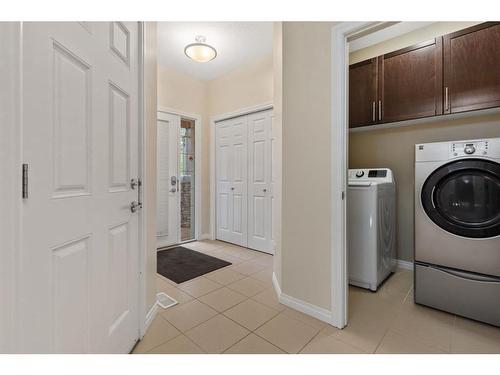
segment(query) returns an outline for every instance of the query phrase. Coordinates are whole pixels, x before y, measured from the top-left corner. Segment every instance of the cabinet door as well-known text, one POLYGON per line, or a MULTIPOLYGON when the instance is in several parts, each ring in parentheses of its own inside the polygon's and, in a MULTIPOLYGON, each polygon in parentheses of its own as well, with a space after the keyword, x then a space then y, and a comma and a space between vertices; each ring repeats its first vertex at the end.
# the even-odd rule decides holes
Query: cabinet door
POLYGON ((379 101, 377 105, 381 111, 382 122, 391 122, 433 116, 442 114, 442 36, 426 42, 383 55, 380 62, 379 101))
POLYGON ((377 57, 369 60, 354 64, 349 67, 349 126, 352 128, 374 124, 377 118, 376 109, 377 83, 377 57))
POLYGON ((500 106, 500 22, 488 22, 444 36, 444 74, 445 96, 445 113, 454 113, 500 106))

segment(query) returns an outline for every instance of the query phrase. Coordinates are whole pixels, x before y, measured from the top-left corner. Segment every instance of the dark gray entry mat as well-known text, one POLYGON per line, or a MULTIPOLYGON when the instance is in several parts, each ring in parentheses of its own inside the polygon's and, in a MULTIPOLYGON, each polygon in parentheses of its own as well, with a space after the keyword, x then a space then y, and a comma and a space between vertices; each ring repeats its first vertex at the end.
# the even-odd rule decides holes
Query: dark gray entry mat
POLYGON ((180 246, 161 250, 157 252, 157 272, 163 276, 173 281, 178 284, 195 278, 202 275, 230 265, 231 263, 187 248, 180 246))

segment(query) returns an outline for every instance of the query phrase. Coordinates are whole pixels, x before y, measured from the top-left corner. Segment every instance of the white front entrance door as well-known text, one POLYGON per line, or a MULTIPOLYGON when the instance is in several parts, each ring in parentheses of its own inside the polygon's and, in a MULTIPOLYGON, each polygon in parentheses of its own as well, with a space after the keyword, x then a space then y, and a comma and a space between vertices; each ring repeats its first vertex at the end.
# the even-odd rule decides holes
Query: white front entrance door
POLYGON ((81 23, 57 22, 29 23, 23 24, 22 107, 23 125, 22 156, 29 169, 29 196, 23 201, 22 224, 22 245, 19 294, 20 334, 19 351, 38 353, 48 352, 63 353, 125 353, 130 351, 138 338, 139 268, 138 212, 131 212, 131 202, 138 200, 137 188, 131 189, 131 178, 138 178, 138 60, 138 23, 92 22, 81 23))
POLYGON ((163 112, 159 112, 157 126, 157 248, 168 246, 179 243, 179 230, 180 208, 178 170, 178 156, 180 124, 180 116, 163 112))
POLYGON ((272 238, 272 202, 274 194, 273 187, 274 187, 272 173, 272 111, 263 111, 248 116, 248 164, 249 168, 248 191, 248 247, 269 253, 274 253, 272 238))

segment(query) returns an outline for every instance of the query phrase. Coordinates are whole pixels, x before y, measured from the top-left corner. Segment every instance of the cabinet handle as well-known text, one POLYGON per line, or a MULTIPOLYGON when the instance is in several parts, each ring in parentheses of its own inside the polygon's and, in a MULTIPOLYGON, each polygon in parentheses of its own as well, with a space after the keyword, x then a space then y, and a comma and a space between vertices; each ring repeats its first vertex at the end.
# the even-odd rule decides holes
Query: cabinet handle
POLYGON ((375 105, 375 101, 373 101, 372 104, 372 121, 375 122, 375 116, 376 116, 375 112, 376 110, 375 105))
POLYGON ((378 103, 378 120, 381 121, 382 119, 382 113, 381 104, 381 100, 379 100, 378 103))
POLYGON ((445 111, 448 111, 449 109, 448 91, 448 87, 445 87, 445 111))

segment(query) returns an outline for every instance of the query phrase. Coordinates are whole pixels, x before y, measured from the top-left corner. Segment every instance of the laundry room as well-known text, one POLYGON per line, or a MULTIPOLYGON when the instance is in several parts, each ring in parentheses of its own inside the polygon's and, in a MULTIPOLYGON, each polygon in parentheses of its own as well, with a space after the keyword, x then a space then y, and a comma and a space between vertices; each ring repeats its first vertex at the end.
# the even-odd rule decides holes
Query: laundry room
POLYGON ((365 339, 360 345, 371 346, 383 332, 393 333, 396 338, 403 333, 416 335, 427 344, 448 351, 451 332, 467 318, 497 326, 500 307, 490 301, 500 295, 500 259, 498 255, 500 176, 498 172, 500 125, 500 81, 494 67, 500 64, 498 45, 500 30, 498 23, 461 22, 402 22, 349 39, 349 99, 347 226, 349 267, 349 322, 363 329, 372 324, 374 342, 365 339), (428 319, 441 321, 441 337, 431 331, 439 325, 421 323, 428 319), (378 313, 383 321, 369 323, 368 315, 378 313), (478 281, 484 282, 484 287, 471 287, 478 281), (457 300, 448 296, 459 293, 457 300), (418 324, 410 323, 416 319, 422 321, 418 324))

